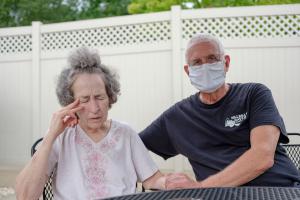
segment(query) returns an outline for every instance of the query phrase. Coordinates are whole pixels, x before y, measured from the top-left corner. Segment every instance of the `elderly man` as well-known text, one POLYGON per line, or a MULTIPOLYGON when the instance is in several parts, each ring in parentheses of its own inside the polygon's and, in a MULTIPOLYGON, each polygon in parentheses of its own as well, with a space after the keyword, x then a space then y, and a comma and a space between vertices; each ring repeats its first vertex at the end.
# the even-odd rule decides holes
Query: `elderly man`
POLYGON ((177 103, 168 109, 149 126, 139 134, 148 149, 166 159, 179 154, 186 156, 191 164, 196 177, 196 181, 181 173, 170 174, 166 181, 166 187, 170 189, 177 188, 207 187, 246 186, 297 186, 300 182, 300 174, 279 143, 288 143, 288 139, 283 121, 277 109, 270 90, 266 86, 256 83, 225 83, 225 77, 229 69, 230 59, 229 55, 225 55, 223 46, 218 39, 210 35, 200 34, 195 36, 189 41, 186 51, 186 64, 184 69, 192 84, 199 92, 177 103))

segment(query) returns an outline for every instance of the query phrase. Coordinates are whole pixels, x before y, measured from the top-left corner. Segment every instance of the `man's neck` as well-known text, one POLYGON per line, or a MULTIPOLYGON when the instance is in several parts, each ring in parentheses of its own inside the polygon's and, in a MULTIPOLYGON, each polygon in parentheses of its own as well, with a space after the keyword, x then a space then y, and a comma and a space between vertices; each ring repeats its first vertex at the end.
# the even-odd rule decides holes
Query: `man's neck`
POLYGON ((230 87, 227 83, 224 83, 222 86, 212 93, 206 93, 200 92, 199 94, 199 98, 202 103, 207 104, 213 104, 217 102, 225 96, 229 90, 229 86, 230 87))

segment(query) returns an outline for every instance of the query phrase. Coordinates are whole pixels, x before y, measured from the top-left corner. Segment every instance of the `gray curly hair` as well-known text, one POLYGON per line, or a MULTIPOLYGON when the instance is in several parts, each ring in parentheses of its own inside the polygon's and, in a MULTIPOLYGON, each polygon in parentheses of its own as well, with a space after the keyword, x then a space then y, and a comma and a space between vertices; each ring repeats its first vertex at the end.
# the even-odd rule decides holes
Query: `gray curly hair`
POLYGON ((69 63, 68 67, 63 70, 60 74, 58 78, 56 89, 56 94, 60 104, 63 106, 65 106, 71 103, 75 100, 73 92, 71 88, 76 79, 78 75, 86 73, 93 74, 95 73, 100 74, 104 82, 107 94, 109 98, 109 108, 111 108, 112 104, 116 102, 119 94, 120 94, 120 86, 117 73, 113 72, 107 67, 101 63, 100 57, 96 50, 89 49, 85 47, 81 47, 71 53, 68 59, 68 63, 69 63))
POLYGON ((187 58, 189 50, 195 45, 204 42, 209 42, 216 45, 219 51, 219 53, 222 57, 225 53, 225 52, 224 48, 222 44, 218 38, 212 35, 204 33, 194 35, 190 40, 189 39, 186 49, 185 57, 187 62, 188 60, 188 58, 187 58))

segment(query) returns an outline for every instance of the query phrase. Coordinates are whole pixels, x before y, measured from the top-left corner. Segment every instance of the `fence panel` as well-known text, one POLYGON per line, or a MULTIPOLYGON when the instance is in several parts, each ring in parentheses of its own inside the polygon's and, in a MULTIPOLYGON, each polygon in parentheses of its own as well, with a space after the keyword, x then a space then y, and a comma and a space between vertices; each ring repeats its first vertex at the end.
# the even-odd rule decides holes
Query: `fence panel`
MULTIPOLYGON (((299 90, 300 80, 297 76, 300 72, 300 63, 298 58, 300 54, 300 4, 295 5, 267 6, 182 10, 178 7, 173 7, 171 11, 158 13, 61 23, 45 25, 35 21, 31 27, 10 28, 0 29, 0 78, 1 88, 0 93, 2 97, 0 135, 0 168, 16 166, 22 166, 29 158, 29 148, 34 140, 44 135, 47 129, 51 114, 59 108, 55 94, 55 81, 57 76, 66 63, 66 59, 70 51, 82 45, 97 48, 100 52, 102 61, 116 70, 120 74, 121 90, 122 95, 110 111, 110 117, 127 122, 140 132, 145 127, 169 106, 195 92, 182 68, 185 63, 184 52, 187 41, 194 33, 203 32, 214 34, 219 37, 224 44, 226 51, 231 57, 231 65, 227 77, 228 82, 262 82, 270 88, 289 132, 299 132, 300 95, 299 90)), ((190 171, 191 169, 187 161, 181 156, 165 161, 153 155, 160 168, 166 171, 190 171)))

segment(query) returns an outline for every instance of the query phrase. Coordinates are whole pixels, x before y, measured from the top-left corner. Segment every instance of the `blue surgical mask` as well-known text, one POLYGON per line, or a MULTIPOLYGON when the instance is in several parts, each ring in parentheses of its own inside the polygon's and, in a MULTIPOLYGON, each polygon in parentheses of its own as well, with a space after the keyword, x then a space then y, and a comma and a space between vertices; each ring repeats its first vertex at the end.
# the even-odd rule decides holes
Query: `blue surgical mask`
POLYGON ((195 66, 189 66, 189 77, 192 85, 200 91, 200 92, 211 93, 215 91, 222 86, 225 82, 225 74, 224 63, 225 62, 222 61, 214 63, 209 64, 209 63, 201 65, 195 66))

